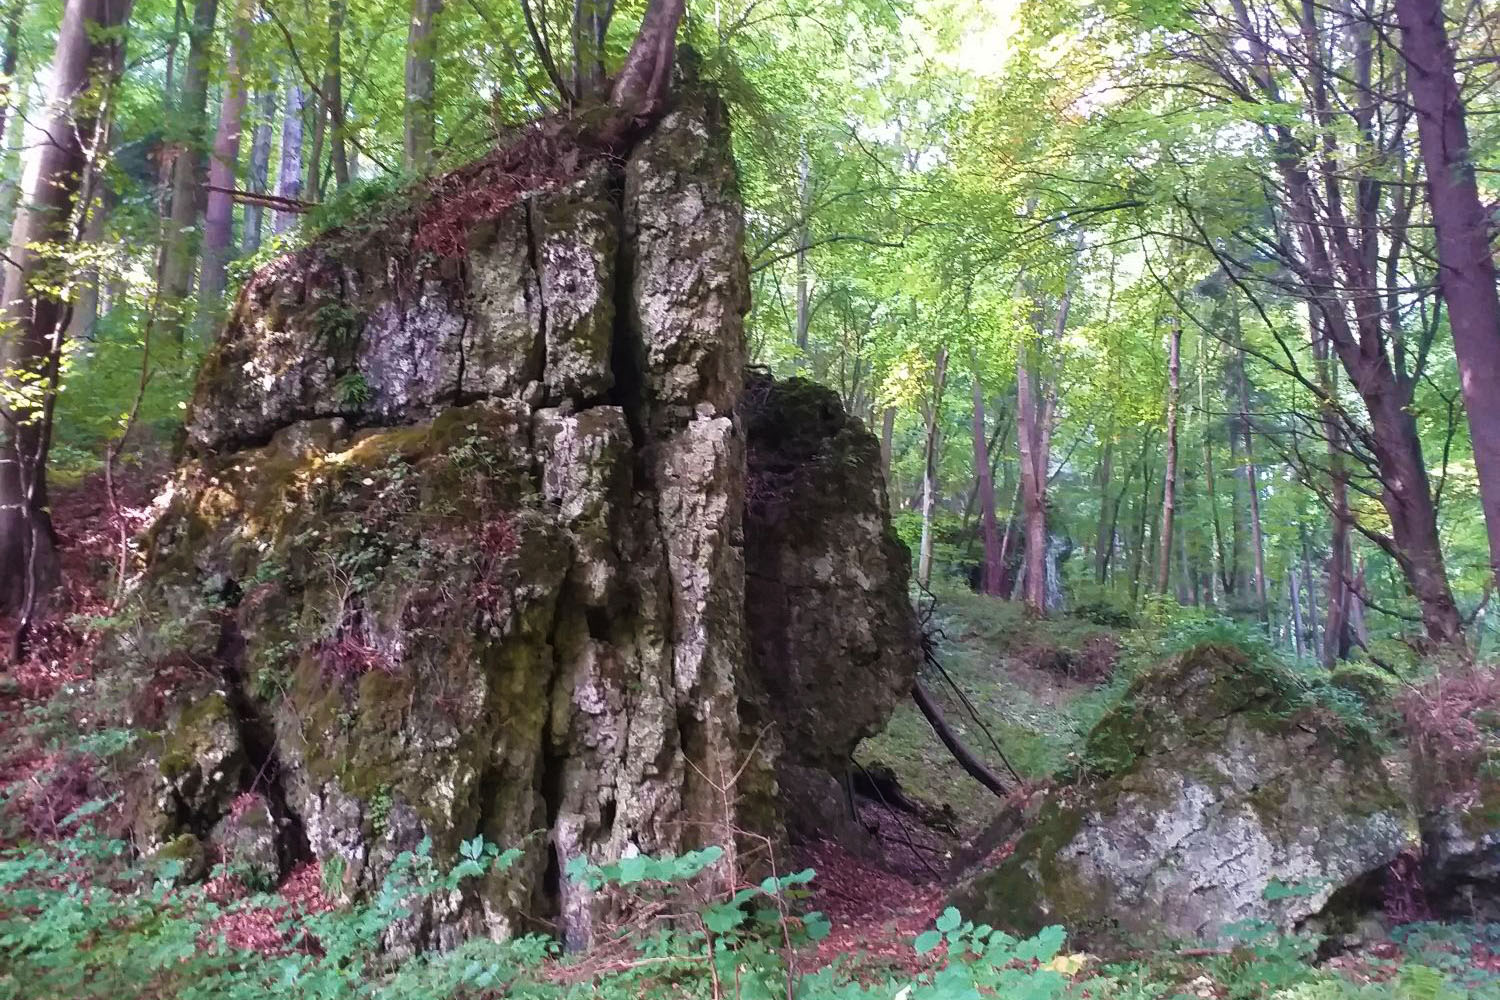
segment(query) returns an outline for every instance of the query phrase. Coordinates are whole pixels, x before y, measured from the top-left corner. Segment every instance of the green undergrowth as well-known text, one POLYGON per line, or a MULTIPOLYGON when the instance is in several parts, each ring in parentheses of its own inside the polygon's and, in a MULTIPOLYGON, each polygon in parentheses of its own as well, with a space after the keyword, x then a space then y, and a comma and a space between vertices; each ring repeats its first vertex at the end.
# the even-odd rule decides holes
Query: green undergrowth
MULTIPOLYGON (((1043 620, 1028 619, 1020 605, 954 587, 939 591, 933 623, 939 631, 935 654, 953 684, 939 672, 925 666, 921 677, 949 722, 971 748, 1007 778, 1006 761, 1024 781, 1042 780, 1067 766, 1091 727, 1119 694, 1109 662, 1123 646, 1127 631, 1082 615, 1061 615, 1043 620), (953 685, 974 705, 983 727, 971 715, 953 685), (985 728, 1000 747, 997 754, 985 728)), ((922 798, 951 805, 968 831, 982 826, 998 805, 996 798, 959 768, 913 703, 899 704, 886 730, 860 745, 856 758, 890 765, 906 788, 922 798)))
POLYGON ((16 1000, 68 997, 78 1000, 257 1000, 267 997, 314 1000, 559 1000, 576 997, 831 1000, 979 1000, 1135 1000, 1206 997, 1282 1000, 1497 1000, 1500 979, 1463 959, 1474 949, 1495 945, 1500 928, 1409 927, 1400 938, 1404 957, 1340 969, 1315 964, 1313 939, 1246 931, 1232 949, 1157 952, 1129 962, 1102 965, 1088 955, 1069 953, 1065 928, 1053 926, 1023 940, 947 909, 905 948, 883 948, 880 957, 844 952, 828 964, 813 958, 830 924, 805 906, 812 870, 767 879, 706 900, 697 889, 702 874, 723 856, 715 846, 678 856, 625 858, 608 865, 571 864, 567 878, 657 914, 669 908, 676 920, 640 920, 594 951, 565 956, 552 938, 532 934, 501 942, 474 938, 450 950, 399 956, 381 945, 429 896, 453 896, 517 856, 477 840, 466 842, 455 867, 443 872, 432 863, 427 842, 401 855, 377 894, 353 905, 332 907, 317 891, 225 894, 230 873, 221 868, 209 883, 184 883, 181 861, 132 858, 126 844, 91 833, 89 819, 106 804, 95 801, 69 818, 74 834, 56 842, 0 851, 0 997, 16 1000))
MULTIPOLYGON (((938 589, 931 624, 936 630, 935 654, 947 675, 925 666, 921 676, 953 728, 994 770, 1008 777, 1006 763, 1028 783, 1089 768, 1089 734, 1128 695, 1135 680, 1153 668, 1198 647, 1227 650, 1244 663, 1248 678, 1275 692, 1276 710, 1287 716, 1306 711, 1359 746, 1382 747, 1395 722, 1394 705, 1402 685, 1386 671, 1364 663, 1346 664, 1331 672, 1308 660, 1295 661, 1276 648, 1257 626, 1168 602, 1149 602, 1142 612, 1128 616, 1109 606, 1083 604, 1071 612, 1039 619, 1026 616, 1023 606, 950 585, 938 589), (974 707, 972 715, 954 688, 955 684, 974 707)), ((966 834, 983 827, 997 809, 999 801, 960 768, 913 704, 899 704, 886 730, 860 744, 857 759, 889 765, 909 792, 927 800, 952 805, 966 834)))

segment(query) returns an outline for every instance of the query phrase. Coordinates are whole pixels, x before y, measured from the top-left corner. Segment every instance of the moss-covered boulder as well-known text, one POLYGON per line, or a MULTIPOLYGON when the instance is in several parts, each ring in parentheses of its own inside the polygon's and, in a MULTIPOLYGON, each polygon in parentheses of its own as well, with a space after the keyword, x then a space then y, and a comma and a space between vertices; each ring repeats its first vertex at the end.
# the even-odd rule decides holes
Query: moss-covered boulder
MULTIPOLYGON (((219 858, 252 853, 256 865, 319 861, 350 897, 373 893, 401 855, 428 840, 440 866, 475 836, 523 854, 504 874, 432 898, 389 944, 450 944, 468 932, 504 936, 524 926, 558 926, 569 945, 584 945, 615 903, 562 876, 570 864, 703 846, 774 843, 782 835, 774 762, 783 747, 814 731, 794 705, 768 702, 754 673, 746 595, 746 439, 736 410, 743 388, 748 287, 740 203, 723 106, 712 95, 691 90, 621 159, 561 148, 545 171, 535 149, 508 174, 506 154, 434 183, 430 197, 380 223, 345 227, 251 278, 196 390, 189 423, 189 455, 160 504, 133 604, 140 613, 112 650, 141 662, 170 703, 134 798, 144 847, 192 834, 219 858), (174 669, 209 683, 170 684, 174 669), (259 804, 246 830, 243 795, 259 804)), ((881 555, 822 579, 822 617, 871 604, 894 621, 905 586, 905 557, 889 536, 874 442, 838 410, 807 431, 801 459, 826 467, 809 481, 859 495, 860 529, 881 555), (816 435, 838 439, 823 459, 816 435)), ((909 620, 842 632, 836 648, 808 627, 774 643, 823 668, 851 698, 865 672, 885 704, 899 642, 915 643, 909 620)), ((850 713, 823 700, 833 712, 818 746, 851 746, 883 710, 850 713)), ((708 879, 755 870, 755 857, 731 855, 708 879)), ((828 522, 827 556, 845 543, 846 522, 828 522)), ((828 504, 802 516, 835 516, 828 504)))
POLYGON ((918 627, 908 594, 909 554, 892 529, 880 469, 879 442, 862 422, 845 411, 836 393, 800 377, 779 381, 759 372, 750 374, 740 406, 747 440, 746 609, 754 676, 776 721, 783 746, 780 771, 783 811, 794 835, 845 839, 854 825, 832 775, 843 776, 857 742, 881 730, 897 704, 909 696, 918 661, 918 627))
POLYGON ((953 899, 966 915, 1025 933, 1059 922, 1090 948, 1159 944, 1170 939, 1211 939, 1241 921, 1265 921, 1289 931, 1324 909, 1336 892, 1384 868, 1412 838, 1407 807, 1387 775, 1378 745, 1370 735, 1324 708, 1295 674, 1229 646, 1203 644, 1142 675, 1089 735, 1079 778, 1040 797, 1022 833, 964 882, 953 899))

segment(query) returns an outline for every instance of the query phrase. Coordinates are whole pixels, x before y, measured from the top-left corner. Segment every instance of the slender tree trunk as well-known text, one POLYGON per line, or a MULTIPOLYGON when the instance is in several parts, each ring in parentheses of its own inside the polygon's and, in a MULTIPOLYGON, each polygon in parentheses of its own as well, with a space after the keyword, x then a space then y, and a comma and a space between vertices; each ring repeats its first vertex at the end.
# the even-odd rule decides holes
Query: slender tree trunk
MULTIPOLYGON (((293 78, 288 87, 283 120, 279 161, 277 194, 279 198, 291 201, 301 201, 303 189, 303 119, 305 107, 304 93, 300 85, 293 78)), ((273 232, 283 233, 292 226, 297 218, 297 213, 278 209, 273 215, 273 232)))
POLYGON ((46 140, 30 146, 25 185, 13 228, 3 291, 6 332, 1 342, 9 389, 4 406, 3 454, 0 458, 0 609, 18 615, 13 656, 25 655, 30 628, 45 593, 58 583, 60 572, 47 499, 46 470, 65 331, 69 320, 66 293, 59 293, 54 278, 61 261, 46 246, 68 246, 77 241, 80 209, 86 209, 95 177, 96 158, 107 146, 109 96, 123 64, 123 34, 112 30, 124 25, 129 11, 129 0, 67 0, 58 31, 49 94, 42 124, 46 140))
POLYGON ((930 585, 933 545, 933 523, 937 502, 937 488, 940 417, 947 372, 948 352, 946 347, 939 347, 936 356, 933 380, 933 396, 927 415, 924 455, 924 469, 922 499, 922 527, 918 566, 918 583, 924 587, 930 585))
POLYGON ((1299 524, 1300 578, 1305 588, 1306 647, 1310 653, 1321 656, 1321 627, 1317 609, 1318 605, 1315 577, 1311 568, 1309 537, 1305 524, 1299 524))
POLYGON ((1178 416, 1180 389, 1180 353, 1181 331, 1179 320, 1173 316, 1170 327, 1168 349, 1168 378, 1166 408, 1166 460, 1163 487, 1163 499, 1157 568, 1156 591, 1164 596, 1168 591, 1171 574, 1171 561, 1176 501, 1178 452, 1178 416))
MULTIPOLYGON (((227 283, 227 265, 232 244, 234 196, 246 92, 242 65, 248 44, 253 4, 250 0, 238 0, 230 25, 231 37, 223 98, 209 167, 203 238, 203 257, 199 287, 201 316, 206 321, 217 318, 227 283)), ((212 337, 214 322, 204 322, 202 333, 212 337)))
MULTIPOLYGON (((412 0, 412 12, 408 41, 405 74, 404 162, 408 171, 424 173, 431 169, 435 138, 435 40, 433 32, 436 19, 441 10, 443 0, 412 0)), ((578 55, 579 39, 575 30, 575 62, 578 55)), ((577 0, 579 7, 584 6, 584 0, 577 0)))
POLYGON ((1408 90, 1416 115, 1427 190, 1436 239, 1439 285, 1447 307, 1488 534, 1492 576, 1500 580, 1500 299, 1489 231, 1494 219, 1480 198, 1467 128, 1465 107, 1458 85, 1453 48, 1448 39, 1441 0, 1395 0, 1395 14, 1400 27, 1408 90))
POLYGON ((342 84, 342 35, 347 12, 346 0, 330 0, 329 30, 330 34, 330 55, 323 88, 328 104, 325 110, 330 129, 331 150, 330 159, 336 188, 341 188, 349 183, 350 177, 347 154, 345 107, 342 84))
POLYGON ((1112 433, 1106 438, 1096 479, 1099 490, 1099 514, 1097 526, 1094 558, 1096 583, 1102 586, 1105 582, 1113 540, 1114 527, 1110 515, 1110 492, 1114 443, 1112 433))
MULTIPOLYGON (((275 82, 269 84, 257 95, 256 108, 257 123, 252 136, 247 186, 249 191, 258 194, 268 193, 271 151, 273 134, 273 120, 276 110, 275 82)), ((241 247, 244 254, 253 254, 260 246, 264 235, 265 206, 250 203, 245 209, 245 221, 241 247)))
MULTIPOLYGON (((70 317, 65 339, 70 342, 93 336, 100 312, 101 278, 99 269, 91 260, 85 265, 75 265, 77 269, 69 311, 70 317)), ((82 220, 80 246, 85 255, 95 254, 104 239, 106 228, 115 200, 101 183, 96 182, 94 195, 84 207, 88 215, 82 220)))
POLYGON ((881 451, 882 474, 888 497, 898 492, 892 479, 893 444, 895 423, 898 409, 894 406, 887 406, 884 410, 882 420, 881 451))
POLYGON ((1297 570, 1289 570, 1287 574, 1289 599, 1289 607, 1292 629, 1293 646, 1296 656, 1301 657, 1304 651, 1304 626, 1300 600, 1300 584, 1297 570))
POLYGON ((810 240, 809 217, 811 209, 810 160, 805 140, 799 151, 798 172, 798 208, 800 215, 797 233, 798 242, 795 257, 796 293, 796 307, 794 339, 799 353, 799 361, 805 364, 808 358, 810 325, 811 319, 809 294, 808 249, 810 240))
MULTIPOLYGON (((218 0, 196 0, 191 24, 188 63, 176 111, 185 133, 184 143, 177 152, 172 171, 171 207, 161 281, 163 298, 180 310, 191 290, 199 252, 198 220, 204 201, 204 176, 203 165, 208 144, 206 129, 206 106, 215 27, 218 11, 218 0)), ((173 337, 180 344, 183 330, 180 316, 168 326, 173 337)))
POLYGON ((592 102, 602 97, 606 79, 604 56, 604 45, 614 9, 614 0, 574 0, 574 9, 572 31, 573 51, 573 92, 580 104, 592 102))
POLYGON ((1148 461, 1144 469, 1135 541, 1131 553, 1129 572, 1130 592, 1132 607, 1139 601, 1142 571, 1145 560, 1147 526, 1150 519, 1150 497, 1154 481, 1154 464, 1148 461))
POLYGON ((1239 351, 1237 366, 1240 401, 1239 423, 1242 434, 1249 508, 1254 576, 1253 583, 1259 617, 1263 625, 1269 626, 1269 598, 1265 572, 1264 543, 1260 504, 1258 476, 1253 447, 1253 425, 1250 417, 1249 384, 1244 358, 1237 302, 1234 309, 1233 324, 1236 346, 1239 351))
POLYGON ((994 485, 991 474, 986 435, 982 384, 978 375, 978 351, 971 351, 971 369, 974 373, 972 390, 973 410, 972 423, 974 458, 983 545, 983 570, 981 580, 981 592, 997 597, 1001 592, 1002 567, 994 485))
POLYGON ((1210 601, 1216 608, 1222 604, 1225 589, 1230 585, 1225 573, 1224 539, 1217 501, 1213 440, 1213 423, 1208 406, 1207 382, 1208 356, 1208 335, 1206 327, 1200 331, 1198 355, 1198 407, 1201 425, 1201 443, 1205 500, 1208 508, 1211 537, 1209 545, 1211 578, 1209 589, 1210 601))
POLYGON ((24 0, 11 0, 5 10, 3 49, 0 49, 0 74, 4 74, 0 82, 0 139, 3 135, 11 117, 11 108, 20 101, 16 93, 15 80, 19 57, 21 20, 24 8, 24 0))

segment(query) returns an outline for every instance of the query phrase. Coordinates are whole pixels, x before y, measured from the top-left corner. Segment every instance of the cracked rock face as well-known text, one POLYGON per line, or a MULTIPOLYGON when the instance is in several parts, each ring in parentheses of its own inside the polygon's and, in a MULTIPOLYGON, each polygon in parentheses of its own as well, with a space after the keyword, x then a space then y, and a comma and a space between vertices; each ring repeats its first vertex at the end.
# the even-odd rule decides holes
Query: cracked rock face
POLYGON ((1233 648, 1204 645, 1138 679, 1123 702, 1091 732, 1086 754, 1105 774, 1049 793, 1035 806, 1025 832, 961 887, 954 900, 966 916, 1027 934, 1059 922, 1088 949, 1160 944, 1171 939, 1212 939, 1239 921, 1265 921, 1289 931, 1325 909, 1336 892, 1382 870, 1409 841, 1409 818, 1402 796, 1390 785, 1375 746, 1296 709, 1277 671, 1259 668, 1233 648))
MULTIPOLYGON (((351 897, 376 890, 398 855, 429 837, 440 865, 475 835, 523 854, 510 870, 434 900, 392 935, 391 948, 451 944, 467 933, 502 936, 545 919, 580 947, 617 905, 560 876, 570 862, 734 843, 737 828, 778 841, 777 758, 784 748, 826 767, 888 713, 887 692, 910 683, 916 652, 903 549, 889 536, 874 439, 833 407, 818 422, 864 484, 831 532, 859 532, 851 564, 828 568, 854 536, 830 535, 812 579, 787 577, 788 588, 814 587, 825 626, 850 609, 872 616, 867 626, 841 624, 837 648, 805 652, 809 623, 747 614, 746 437, 736 413, 744 382, 743 314, 749 302, 741 210, 722 106, 710 95, 688 94, 622 162, 586 161, 569 177, 468 223, 461 260, 416 253, 414 213, 384 227, 334 234, 252 277, 198 385, 189 417, 189 458, 163 498, 135 603, 151 611, 130 640, 152 665, 190 664, 132 795, 138 840, 149 847, 192 835, 220 855, 266 849, 226 820, 238 795, 257 793, 283 869, 308 858, 333 865, 351 897), (813 746, 810 710, 782 711, 764 697, 752 650, 792 649, 798 685, 814 694, 817 670, 847 696, 868 673, 870 708, 833 716, 813 746), (911 639, 904 661, 889 644, 911 639)), ((785 571, 816 547, 801 526, 794 542, 775 532, 749 547, 760 573, 785 571)), ((838 482, 815 442, 801 451, 812 485, 838 482)))

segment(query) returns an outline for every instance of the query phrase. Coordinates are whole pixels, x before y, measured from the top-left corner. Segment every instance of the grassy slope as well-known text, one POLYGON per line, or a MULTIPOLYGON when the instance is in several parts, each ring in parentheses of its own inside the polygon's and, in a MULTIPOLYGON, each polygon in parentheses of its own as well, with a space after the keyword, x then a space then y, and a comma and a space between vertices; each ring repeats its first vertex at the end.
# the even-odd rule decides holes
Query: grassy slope
MULTIPOLYGON (((950 676, 973 703, 1012 767, 1027 781, 1041 779, 1060 768, 1111 699, 1117 687, 1107 681, 1091 683, 1082 676, 1100 667, 1120 638, 1117 630, 1069 615, 1030 621, 1017 604, 956 589, 940 591, 934 623, 941 631, 936 654, 950 676), (1072 660, 1072 677, 1065 662, 1072 660)), ((947 803, 957 812, 966 835, 983 826, 996 809, 996 799, 957 765, 912 702, 899 705, 886 731, 863 742, 855 756, 863 763, 879 762, 890 765, 908 791, 935 804, 947 803)), ((924 667, 923 681, 944 710, 945 717, 971 748, 1004 776, 1004 768, 985 734, 940 674, 924 667)))

